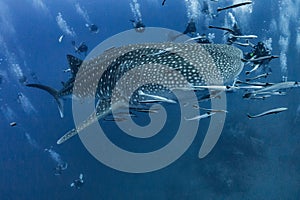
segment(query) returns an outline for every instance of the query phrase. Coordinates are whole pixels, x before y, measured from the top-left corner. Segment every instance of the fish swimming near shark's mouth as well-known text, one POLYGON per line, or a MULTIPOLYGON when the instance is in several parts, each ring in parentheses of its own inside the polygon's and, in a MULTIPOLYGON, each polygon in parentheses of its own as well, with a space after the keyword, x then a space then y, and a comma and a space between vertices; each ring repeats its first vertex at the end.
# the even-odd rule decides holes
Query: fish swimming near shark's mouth
POLYGON ((84 61, 68 85, 68 89, 65 85, 62 90, 58 91, 47 86, 32 84, 27 85, 45 90, 55 97, 62 115, 62 108, 60 98, 67 94, 72 93, 77 98, 82 99, 90 97, 95 97, 97 101, 95 111, 77 127, 68 132, 57 141, 57 144, 61 144, 75 135, 91 124, 104 117, 108 114, 115 108, 129 100, 130 105, 138 104, 140 97, 138 92, 132 93, 134 83, 147 79, 148 84, 142 86, 138 89, 144 93, 156 95, 163 95, 167 87, 169 90, 204 85, 216 85, 233 81, 235 77, 239 75, 243 68, 243 63, 241 60, 243 55, 241 50, 235 47, 223 44, 172 43, 148 43, 144 44, 135 44, 112 48, 89 60, 84 61), (134 69, 135 73, 122 82, 121 78, 134 69), (113 92, 117 93, 112 101, 113 96, 113 92), (116 91, 117 86, 123 88, 116 91))

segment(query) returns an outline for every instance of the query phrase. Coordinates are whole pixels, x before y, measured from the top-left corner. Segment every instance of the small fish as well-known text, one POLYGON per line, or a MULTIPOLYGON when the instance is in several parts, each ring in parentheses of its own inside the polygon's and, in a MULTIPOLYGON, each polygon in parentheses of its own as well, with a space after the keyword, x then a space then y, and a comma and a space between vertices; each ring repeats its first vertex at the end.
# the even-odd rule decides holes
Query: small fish
MULTIPOLYGON (((157 99, 153 99, 149 100, 139 100, 138 102, 143 104, 143 103, 147 104, 147 103, 151 104, 149 103, 155 103, 164 102, 166 101, 164 101, 157 99)), ((173 99, 172 101, 171 99, 172 102, 167 102, 167 103, 177 103, 175 101, 173 102, 173 99)))
POLYGON ((254 99, 265 100, 267 98, 271 97, 271 95, 265 94, 267 95, 259 96, 254 96, 250 97, 250 99, 254 99))
POLYGON ((248 42, 246 43, 235 42, 237 41, 233 42, 233 44, 234 44, 245 47, 250 46, 250 44, 248 42))
POLYGON ((260 89, 264 88, 264 86, 256 85, 249 85, 245 86, 239 86, 236 88, 241 89, 260 89))
POLYGON ((279 58, 279 56, 275 55, 272 55, 268 56, 264 56, 252 59, 246 60, 249 62, 258 62, 266 60, 271 60, 275 58, 279 58))
POLYGON ((163 7, 164 5, 166 1, 167 0, 163 0, 162 5, 163 7))
POLYGON ((252 92, 254 94, 256 94, 264 92, 273 91, 277 91, 281 89, 286 89, 291 88, 298 87, 300 86, 298 82, 294 81, 287 81, 289 82, 285 82, 277 83, 273 85, 263 88, 263 89, 252 92))
POLYGON ((199 107, 199 109, 211 112, 215 112, 215 113, 219 112, 224 113, 228 113, 228 111, 226 110, 222 110, 210 109, 199 107))
POLYGON ((260 82, 244 82, 239 80, 235 83, 239 85, 240 84, 248 85, 259 86, 267 87, 268 86, 274 85, 274 83, 272 83, 266 82, 268 83, 260 82))
MULTIPOLYGON (((266 87, 264 87, 261 89, 244 94, 243 98, 252 98, 253 96, 265 94, 276 95, 284 95, 286 94, 281 91, 278 90, 291 88, 296 87, 298 87, 298 83, 296 82, 283 82, 281 83, 277 83, 275 84, 271 83, 261 83, 261 86, 263 86, 263 84, 265 84, 266 87)), ((259 84, 258 82, 257 85, 259 84)), ((249 84, 251 84, 250 82, 249 84)), ((253 84, 255 84, 254 82, 253 84)))
POLYGON ((209 85, 205 86, 193 86, 194 89, 200 89, 198 88, 203 89, 215 90, 220 91, 231 91, 235 89, 237 89, 237 87, 233 86, 215 85, 209 85))
POLYGON ((59 43, 61 43, 64 37, 64 35, 61 35, 58 40, 59 43))
POLYGON ((220 27, 209 25, 208 28, 210 28, 222 30, 226 31, 234 35, 235 33, 235 31, 229 28, 225 27, 220 27))
POLYGON ((194 37, 189 39, 185 41, 185 43, 191 41, 199 39, 203 39, 207 37, 206 36, 200 35, 201 36, 194 37))
POLYGON ((259 37, 255 35, 237 35, 231 34, 231 37, 235 38, 246 39, 255 39, 259 37))
MULTIPOLYGON (((139 95, 148 97, 153 98, 154 98, 154 100, 150 100, 147 102, 147 100, 143 101, 144 102, 151 103, 158 102, 174 103, 176 103, 176 101, 169 99, 166 98, 161 96, 156 95, 152 95, 144 93, 143 91, 139 90, 138 93, 139 95)), ((141 102, 140 100, 139 102, 141 102)))
POLYGON ((215 112, 207 112, 207 113, 200 115, 197 116, 192 118, 185 118, 185 120, 190 121, 194 120, 198 120, 206 118, 208 118, 213 115, 217 113, 215 112))
POLYGON ((238 7, 243 6, 248 4, 252 4, 252 1, 245 1, 245 2, 234 4, 226 7, 220 8, 221 7, 217 8, 217 12, 221 12, 220 11, 229 9, 238 7))
POLYGON ((260 64, 257 64, 253 67, 254 68, 249 71, 246 71, 245 74, 248 75, 254 71, 256 71, 260 66, 260 64))
POLYGON ((249 81, 258 79, 263 78, 268 78, 266 77, 272 73, 264 73, 262 74, 261 74, 255 77, 244 79, 248 82, 249 81))
POLYGON ((18 124, 15 122, 11 122, 10 125, 12 127, 16 126, 18 124))
POLYGON ((274 91, 276 92, 265 92, 257 93, 257 95, 275 95, 282 96, 286 95, 286 92, 278 91, 274 91))
POLYGON ((256 118, 271 114, 276 114, 287 110, 289 109, 285 107, 282 107, 278 108, 272 109, 256 115, 253 115, 247 114, 248 118, 256 118))

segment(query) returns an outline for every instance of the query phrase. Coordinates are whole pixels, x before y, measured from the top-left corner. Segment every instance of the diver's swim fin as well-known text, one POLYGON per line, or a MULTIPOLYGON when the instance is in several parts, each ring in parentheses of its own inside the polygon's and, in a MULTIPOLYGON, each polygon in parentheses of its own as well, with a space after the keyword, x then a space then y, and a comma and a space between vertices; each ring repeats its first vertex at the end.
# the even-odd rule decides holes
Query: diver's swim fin
POLYGON ((64 117, 63 108, 63 101, 60 97, 59 99, 58 91, 48 86, 43 85, 39 84, 26 84, 26 86, 31 87, 38 88, 42 90, 46 91, 54 97, 57 103, 59 112, 60 113, 60 117, 62 118, 64 117))

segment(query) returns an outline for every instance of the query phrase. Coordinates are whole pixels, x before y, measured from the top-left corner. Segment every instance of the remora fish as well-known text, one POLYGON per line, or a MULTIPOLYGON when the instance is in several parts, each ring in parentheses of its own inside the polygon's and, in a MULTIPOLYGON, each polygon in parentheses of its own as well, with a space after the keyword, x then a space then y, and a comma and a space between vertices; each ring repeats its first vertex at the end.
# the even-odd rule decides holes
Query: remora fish
POLYGON ((246 85, 261 86, 265 87, 274 85, 276 83, 270 83, 266 82, 268 83, 262 82, 244 82, 239 80, 235 82, 237 83, 236 84, 239 86, 242 84, 246 85))
POLYGON ((209 109, 201 107, 197 108, 199 109, 211 112, 216 113, 220 112, 223 113, 228 113, 228 111, 226 110, 221 110, 209 109))
POLYGON ((274 92, 279 90, 286 89, 290 88, 299 87, 299 83, 295 81, 289 81, 287 82, 283 82, 274 84, 270 86, 265 87, 265 88, 248 93, 247 92, 244 96, 244 98, 248 98, 252 96, 252 95, 256 95, 261 93, 270 92, 274 92))
POLYGON ((88 126, 109 114, 112 110, 121 106, 126 102, 133 104, 138 103, 139 97, 136 91, 132 96, 130 91, 134 89, 133 82, 142 81, 157 84, 148 84, 141 87, 140 90, 148 94, 163 96, 162 94, 164 89, 159 83, 163 83, 163 85, 171 91, 176 88, 201 85, 220 84, 220 79, 225 83, 233 81, 243 68, 243 63, 241 60, 243 54, 241 50, 235 47, 223 44, 171 43, 148 43, 146 44, 136 44, 117 47, 105 52, 98 56, 90 60, 86 61, 80 66, 80 72, 76 74, 76 83, 72 94, 78 98, 95 97, 95 86, 98 100, 94 112, 85 120, 75 128, 68 132, 57 141, 57 144, 61 144, 88 126), (126 78, 126 82, 121 82, 131 69, 135 72, 126 78), (118 90, 114 88, 117 87, 124 87, 118 90), (166 53, 159 54, 155 54, 163 51, 166 53), (117 95, 111 96, 114 91, 117 95), (170 71, 176 71, 171 74, 170 71), (170 50, 169 53, 164 51, 170 50))
POLYGON ((229 28, 225 27, 220 27, 209 25, 208 28, 210 28, 222 30, 226 31, 234 35, 235 33, 235 31, 229 28))
POLYGON ((177 102, 171 99, 166 98, 161 96, 155 95, 147 94, 140 90, 138 92, 139 97, 140 96, 142 96, 151 98, 152 99, 141 100, 143 101, 139 100, 139 103, 151 103, 160 102, 171 103, 175 103, 177 102))
POLYGON ((236 41, 232 43, 238 45, 245 47, 250 46, 249 42, 244 43, 238 42, 237 43, 236 41))
POLYGON ((243 39, 255 39, 259 36, 253 35, 236 35, 232 34, 231 37, 243 39))
POLYGON ((244 2, 235 4, 222 8, 217 8, 217 11, 220 12, 220 11, 229 9, 238 7, 249 4, 252 4, 252 1, 246 1, 244 2))
POLYGON ((276 92, 262 92, 257 94, 260 95, 276 95, 281 96, 286 95, 286 92, 278 91, 274 91, 276 92))
POLYGON ((192 40, 203 39, 207 37, 205 36, 199 35, 201 36, 197 36, 189 39, 184 42, 194 41, 192 40))
POLYGON ((259 75, 255 77, 244 79, 248 82, 249 81, 255 80, 261 78, 267 78, 267 76, 271 74, 269 71, 268 73, 264 73, 259 75))
POLYGON ((246 71, 245 74, 248 75, 252 72, 257 70, 260 66, 260 64, 257 64, 253 67, 254 68, 249 71, 246 71))
POLYGON ((200 115, 197 116, 192 118, 185 118, 185 120, 189 121, 194 120, 198 120, 211 117, 213 115, 217 113, 215 112, 207 112, 207 113, 200 115))
POLYGON ((71 76, 67 82, 62 82, 63 88, 58 91, 48 86, 43 85, 39 84, 28 84, 25 86, 38 88, 46 91, 54 97, 57 103, 59 111, 59 112, 62 119, 64 115, 63 112, 63 103, 62 98, 67 96, 72 95, 75 78, 81 64, 82 64, 82 60, 71 55, 67 55, 67 59, 69 64, 71 75, 71 76))
POLYGON ((216 85, 215 85, 210 85, 206 86, 194 86, 194 89, 199 89, 197 88, 203 89, 207 89, 221 91, 231 91, 235 89, 237 89, 237 87, 233 86, 216 85))
POLYGON ((267 98, 271 97, 271 95, 267 94, 266 95, 258 96, 254 96, 250 97, 250 99, 254 99, 265 100, 267 98))
POLYGON ((272 109, 256 115, 253 115, 247 114, 248 118, 256 118, 271 114, 276 114, 280 112, 282 112, 288 109, 289 108, 281 107, 279 108, 272 109))
POLYGON ((265 60, 271 60, 275 58, 279 58, 279 56, 275 55, 272 55, 268 56, 264 56, 252 59, 246 60, 249 62, 259 62, 265 60))

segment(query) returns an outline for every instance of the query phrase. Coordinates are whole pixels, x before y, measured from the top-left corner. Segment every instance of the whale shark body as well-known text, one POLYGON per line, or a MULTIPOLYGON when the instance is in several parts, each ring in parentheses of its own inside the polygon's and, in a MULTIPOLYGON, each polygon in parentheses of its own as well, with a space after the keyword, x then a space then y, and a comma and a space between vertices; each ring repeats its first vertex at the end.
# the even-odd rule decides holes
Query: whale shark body
MULTIPOLYGON (((70 94, 80 99, 95 98, 96 104, 94 111, 90 116, 75 128, 69 131, 58 140, 56 144, 61 144, 69 139, 91 124, 103 118, 111 112, 113 108, 117 108, 127 102, 131 105, 138 105, 141 98, 152 96, 169 96, 170 90, 205 85, 219 85, 225 83, 231 82, 239 75, 243 68, 242 55, 242 51, 235 47, 224 44, 171 43, 146 43, 144 44, 133 44, 109 49, 101 54, 83 62, 74 75, 60 91, 38 84, 29 84, 28 86, 42 89, 50 93, 60 104, 60 98, 70 94), (142 96, 139 94, 148 94, 142 96)), ((59 106, 61 112, 62 114, 62 106, 59 106)))

